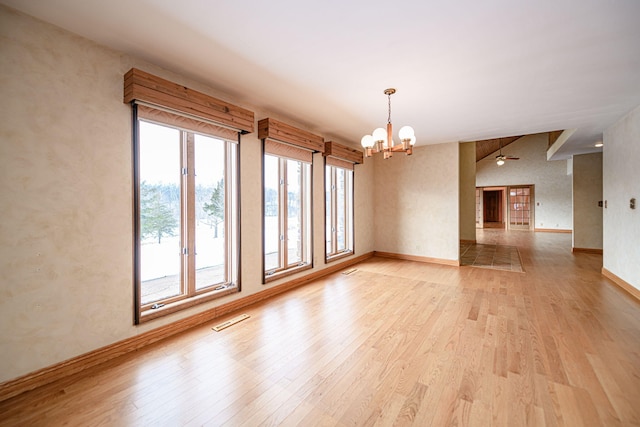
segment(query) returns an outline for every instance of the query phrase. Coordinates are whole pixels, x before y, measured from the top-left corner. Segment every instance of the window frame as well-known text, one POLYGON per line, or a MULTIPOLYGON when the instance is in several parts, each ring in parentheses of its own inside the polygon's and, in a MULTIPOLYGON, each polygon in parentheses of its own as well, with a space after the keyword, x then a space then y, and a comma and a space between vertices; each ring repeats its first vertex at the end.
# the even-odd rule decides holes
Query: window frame
POLYGON ((354 178, 355 172, 353 168, 341 166, 334 162, 330 164, 326 161, 325 168, 325 177, 324 181, 325 189, 325 227, 324 231, 325 249, 325 264, 354 254, 355 239, 354 220, 354 178), (338 249, 338 197, 337 180, 338 168, 344 172, 345 180, 344 205, 345 231, 345 248, 342 250, 338 249), (327 237, 329 229, 331 233, 331 248, 329 251, 327 237), (330 202, 327 206, 327 183, 330 187, 330 202), (329 216, 331 223, 326 223, 329 216))
POLYGON ((144 106, 147 113, 140 117, 137 103, 132 102, 133 136, 133 176, 134 233, 133 237, 134 253, 134 282, 135 310, 134 323, 139 324, 172 313, 230 294, 240 291, 240 136, 240 132, 231 132, 237 135, 236 141, 206 131, 206 124, 204 129, 193 129, 198 126, 180 126, 182 115, 158 109, 158 117, 148 117, 148 112, 153 111, 153 107, 144 106), (142 303, 142 285, 141 274, 142 252, 141 248, 140 163, 141 158, 140 147, 140 122, 146 122, 178 130, 180 134, 180 166, 182 170, 180 178, 180 223, 178 227, 180 236, 180 294, 154 301, 142 303), (195 218, 195 156, 194 152, 195 135, 210 137, 224 142, 224 182, 225 192, 224 257, 225 281, 197 289, 196 283, 195 218))
POLYGON ((263 284, 267 283, 288 275, 313 268, 313 197, 313 164, 301 159, 263 150, 262 159, 262 193, 263 199, 262 206, 263 240, 262 244, 263 262, 263 284), (266 263, 267 254, 266 247, 266 190, 266 165, 267 155, 278 160, 278 183, 280 187, 277 198, 278 228, 278 267, 267 270, 266 263), (281 188, 288 188, 288 161, 298 162, 302 165, 300 190, 301 244, 302 251, 301 260, 297 263, 288 263, 288 257, 289 250, 288 243, 288 191, 281 191, 281 188))
POLYGON ((262 204, 262 258, 263 284, 278 279, 286 275, 312 268, 314 263, 313 224, 313 179, 314 153, 325 153, 325 143, 323 137, 268 117, 258 121, 258 137, 262 142, 262 193, 263 197, 262 204), (266 197, 265 180, 265 154, 273 155, 307 163, 309 165, 308 180, 308 194, 305 198, 308 202, 308 213, 306 217, 307 225, 305 229, 308 240, 306 244, 308 257, 305 264, 279 272, 272 273, 267 276, 266 265, 266 245, 265 212, 266 197))

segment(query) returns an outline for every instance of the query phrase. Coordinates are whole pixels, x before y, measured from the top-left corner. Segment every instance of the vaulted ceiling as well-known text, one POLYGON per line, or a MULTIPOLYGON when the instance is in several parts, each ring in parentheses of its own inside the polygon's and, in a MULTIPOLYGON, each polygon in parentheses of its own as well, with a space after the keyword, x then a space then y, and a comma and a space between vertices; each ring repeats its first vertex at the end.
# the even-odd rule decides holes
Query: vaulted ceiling
POLYGON ((408 123, 415 128, 419 145, 456 141, 474 141, 566 129, 577 129, 554 157, 563 159, 574 153, 598 151, 593 146, 605 129, 640 103, 640 1, 634 0, 486 0, 430 1, 398 0, 387 2, 371 0, 305 2, 296 0, 251 1, 159 0, 0 0, 4 4, 113 48, 131 54, 215 87, 234 101, 297 123, 327 138, 359 145, 360 137, 387 122, 387 99, 382 91, 391 86, 398 90, 392 98, 392 120, 397 127, 408 123))
MULTIPOLYGON (((523 137, 525 135, 519 135, 517 136, 513 136, 476 141, 476 162, 496 152, 523 137)), ((552 146, 562 133, 562 131, 552 131, 547 133, 548 141, 548 147, 552 146)))
POLYGON ((518 136, 514 136, 501 138, 494 138, 480 141, 476 141, 476 162, 503 148, 519 139, 522 135, 518 136))

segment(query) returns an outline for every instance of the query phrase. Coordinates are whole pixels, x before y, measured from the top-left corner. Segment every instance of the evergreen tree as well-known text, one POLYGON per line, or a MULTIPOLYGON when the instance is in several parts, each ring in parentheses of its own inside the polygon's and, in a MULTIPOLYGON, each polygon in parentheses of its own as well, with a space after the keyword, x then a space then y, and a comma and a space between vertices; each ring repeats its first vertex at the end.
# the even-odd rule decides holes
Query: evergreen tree
POLYGON ((146 182, 142 182, 140 189, 140 211, 141 233, 142 239, 151 236, 156 236, 159 244, 163 236, 175 236, 175 227, 178 227, 178 221, 174 216, 171 209, 163 200, 163 195, 160 187, 148 185, 146 182))
POLYGON ((278 216, 278 192, 271 188, 266 188, 264 196, 265 200, 265 216, 278 216))
POLYGON ((216 185, 212 193, 209 203, 205 203, 203 207, 204 211, 209 215, 214 225, 214 238, 218 238, 218 225, 224 221, 225 210, 224 197, 224 182, 222 178, 216 185))

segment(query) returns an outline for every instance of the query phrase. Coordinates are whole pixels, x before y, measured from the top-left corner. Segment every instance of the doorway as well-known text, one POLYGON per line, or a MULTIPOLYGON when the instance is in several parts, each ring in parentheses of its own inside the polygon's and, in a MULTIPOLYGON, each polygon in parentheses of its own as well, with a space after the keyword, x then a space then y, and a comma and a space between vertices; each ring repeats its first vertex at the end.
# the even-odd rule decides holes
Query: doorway
POLYGON ((484 228, 504 228, 503 214, 502 199, 503 201, 504 190, 501 189, 497 190, 489 190, 483 191, 483 206, 484 228))
POLYGON ((506 201, 507 187, 476 187, 476 228, 506 228, 506 201))
POLYGON ((511 229, 532 230, 534 223, 534 200, 533 202, 534 189, 534 185, 516 185, 514 186, 490 187, 480 187, 476 188, 476 228, 498 228, 511 229))

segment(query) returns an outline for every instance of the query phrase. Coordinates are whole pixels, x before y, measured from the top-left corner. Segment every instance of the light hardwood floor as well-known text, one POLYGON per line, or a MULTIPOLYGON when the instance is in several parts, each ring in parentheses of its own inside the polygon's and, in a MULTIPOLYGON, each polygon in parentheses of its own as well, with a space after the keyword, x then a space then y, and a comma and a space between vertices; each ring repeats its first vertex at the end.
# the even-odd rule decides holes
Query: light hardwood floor
POLYGON ((517 245, 525 273, 470 267, 453 267, 377 258, 356 265, 354 273, 333 275, 67 379, 0 403, 0 425, 218 425, 241 426, 276 425, 404 425, 427 426, 465 425, 484 426, 619 426, 640 425, 640 304, 600 275, 602 255, 571 252, 571 235, 565 234, 478 230, 478 243, 517 245), (218 333, 210 327, 242 313, 252 317, 218 333))

